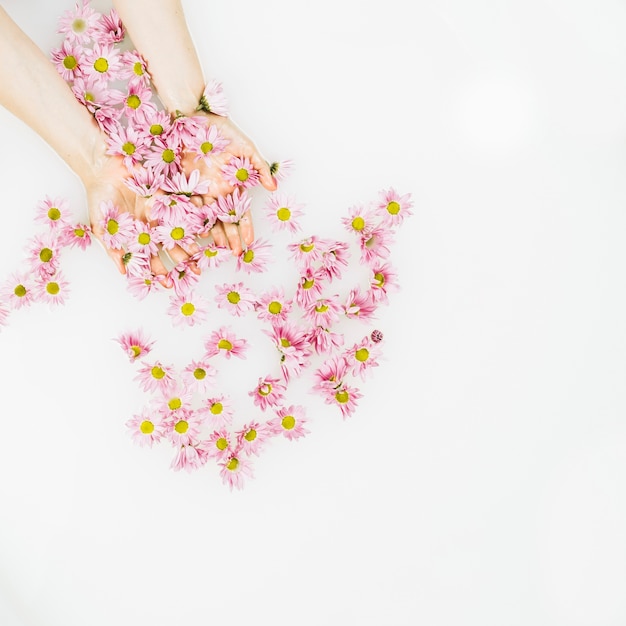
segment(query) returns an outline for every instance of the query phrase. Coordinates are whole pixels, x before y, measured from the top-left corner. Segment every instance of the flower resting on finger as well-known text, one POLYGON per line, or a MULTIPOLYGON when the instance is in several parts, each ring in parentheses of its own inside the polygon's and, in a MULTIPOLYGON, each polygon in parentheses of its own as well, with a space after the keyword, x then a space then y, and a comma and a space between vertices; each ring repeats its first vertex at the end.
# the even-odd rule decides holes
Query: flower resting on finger
POLYGON ((212 205, 215 217, 221 221, 227 223, 238 223, 241 219, 250 209, 251 201, 247 192, 236 187, 232 194, 228 194, 224 196, 219 196, 212 205))
POLYGON ((102 240, 105 246, 111 249, 121 249, 126 246, 128 240, 132 237, 134 229, 134 218, 127 212, 122 212, 114 205, 112 201, 108 200, 101 203, 100 208, 102 216, 98 223, 102 230, 102 240))
POLYGON ((293 162, 290 158, 285 160, 273 162, 269 164, 270 174, 275 181, 279 182, 285 180, 293 169, 293 162))
POLYGON ((170 270, 167 274, 167 279, 172 285, 177 296, 186 297, 191 294, 194 287, 198 282, 200 277, 191 270, 187 262, 183 261, 170 270))
POLYGON ((127 332, 120 334, 116 340, 127 355, 131 363, 139 359, 142 358, 150 352, 155 342, 148 339, 145 335, 143 330, 140 329, 136 331, 127 332))
POLYGON ((195 262, 198 268, 202 271, 216 268, 223 262, 231 256, 228 248, 215 246, 212 243, 201 248, 196 254, 191 257, 191 260, 195 262))
POLYGON ((235 156, 227 164, 222 167, 222 173, 225 180, 234 187, 241 187, 245 189, 251 188, 260 184, 260 176, 259 172, 253 165, 248 157, 241 157, 235 156))
POLYGON ((91 229, 89 225, 80 223, 75 224, 68 224, 64 226, 59 237, 59 241, 62 246, 76 247, 82 250, 86 250, 87 247, 91 245, 91 229))
POLYGON ((186 149, 190 154, 194 154, 194 162, 203 159, 210 165, 212 157, 224 152, 225 148, 229 145, 230 141, 223 136, 216 125, 208 124, 210 125, 200 127, 197 132, 186 145, 186 149))

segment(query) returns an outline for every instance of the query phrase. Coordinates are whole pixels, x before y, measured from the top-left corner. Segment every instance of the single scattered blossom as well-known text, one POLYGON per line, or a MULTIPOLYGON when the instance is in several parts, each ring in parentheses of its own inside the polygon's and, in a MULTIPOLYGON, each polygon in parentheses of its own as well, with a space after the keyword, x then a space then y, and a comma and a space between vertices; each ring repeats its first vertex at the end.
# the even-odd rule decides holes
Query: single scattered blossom
POLYGON ((151 292, 156 288, 159 283, 152 271, 148 271, 142 275, 132 276, 134 275, 127 275, 127 288, 132 295, 140 300, 144 299, 151 292))
POLYGON ((347 318, 360 319, 364 321, 369 321, 374 318, 377 308, 377 304, 371 295, 371 291, 363 291, 357 287, 350 291, 344 303, 344 312, 347 318))
POLYGON ((259 377, 257 386, 247 394, 253 398, 254 404, 264 410, 269 407, 273 407, 277 405, 283 400, 286 389, 285 385, 281 383, 280 379, 271 376, 259 377))
POLYGON ((297 285, 294 299, 299 306, 305 309, 322 296, 322 294, 325 284, 328 279, 326 274, 322 269, 305 268, 297 285))
POLYGON ((343 356, 334 355, 329 358, 319 367, 315 370, 314 375, 315 383, 313 387, 314 391, 326 394, 333 392, 342 386, 345 378, 348 374, 348 364, 343 356))
POLYGON ((231 256, 228 248, 215 246, 211 243, 200 248, 197 253, 192 256, 191 260, 195 262, 198 268, 202 271, 209 269, 215 269, 224 261, 231 256))
POLYGON ((207 359, 220 353, 229 359, 233 356, 243 359, 247 358, 245 355, 248 345, 247 339, 238 339, 232 331, 227 327, 221 327, 218 331, 213 331, 209 337, 205 340, 204 346, 206 350, 207 359))
POLYGON ((150 352, 155 342, 151 340, 145 335, 143 330, 140 329, 136 331, 126 332, 119 335, 116 340, 122 348, 129 358, 130 362, 134 362, 138 359, 142 358, 150 352))
POLYGON ((233 451, 218 462, 220 469, 220 476, 224 484, 229 486, 230 490, 236 489, 241 490, 245 484, 245 480, 254 476, 251 462, 247 459, 243 458, 237 451, 233 451))
POLYGON ((362 262, 368 265, 376 264, 388 258, 391 251, 390 247, 393 243, 392 234, 386 226, 378 226, 361 234, 359 241, 362 262))
POLYGON ((305 427, 308 421, 306 415, 304 407, 299 405, 290 405, 292 406, 282 407, 276 411, 276 416, 268 422, 268 426, 275 435, 281 435, 290 440, 296 440, 311 432, 305 427))
POLYGON ((348 216, 340 219, 346 229, 350 232, 359 236, 370 231, 375 225, 375 218, 371 209, 360 204, 352 206, 348 210, 348 216))
POLYGON ((278 182, 285 180, 293 169, 293 161, 290 159, 275 162, 270 163, 270 173, 273 179, 278 182))
POLYGON ((400 288, 397 278, 397 274, 389 262, 383 264, 372 266, 372 274, 370 280, 370 292, 375 302, 387 302, 389 291, 396 291, 400 288))
POLYGON ((120 59, 122 66, 118 73, 119 79, 126 80, 131 84, 142 84, 148 87, 151 80, 146 61, 142 55, 136 50, 128 50, 121 53, 120 59))
POLYGON ((324 246, 325 242, 316 236, 310 236, 298 242, 287 245, 290 253, 290 257, 294 260, 300 269, 312 267, 315 262, 320 261, 325 248, 324 246))
POLYGON ((135 377, 143 391, 147 392, 158 391, 164 394, 175 385, 176 381, 174 368, 170 365, 165 365, 159 361, 145 365, 140 369, 135 377))
POLYGON ((350 254, 348 245, 344 242, 337 241, 329 244, 322 254, 321 259, 321 265, 320 269, 325 273, 329 280, 340 279, 342 276, 342 270, 348 267, 350 254))
POLYGON ((241 450, 247 456, 255 455, 259 456, 267 441, 272 438, 274 434, 267 424, 256 421, 246 423, 240 430, 235 433, 237 440, 237 449, 241 450))
POLYGON ((122 212, 110 201, 103 201, 100 206, 100 211, 102 215, 99 224, 103 231, 102 238, 104 243, 108 248, 117 249, 122 249, 133 234, 134 228, 134 218, 127 212, 122 212))
POLYGON ((344 384, 340 388, 333 390, 327 389, 324 395, 324 401, 328 404, 339 406, 343 418, 351 416, 357 408, 358 402, 357 402, 362 396, 358 389, 349 386, 344 384))
POLYGON ((59 264, 59 243, 56 237, 49 234, 36 235, 27 242, 27 257, 32 271, 41 276, 48 276, 52 275, 58 270, 59 264))
POLYGON ((221 285, 216 285, 217 295, 214 300, 218 303, 218 308, 226 310, 231 314, 236 316, 240 316, 254 309, 256 299, 251 290, 244 286, 242 281, 237 283, 225 283, 221 285))
POLYGON ((307 360, 311 353, 310 346, 306 331, 289 322, 274 325, 271 330, 264 329, 264 333, 268 335, 274 344, 280 356, 280 366, 285 380, 289 380, 290 376, 297 376, 307 364, 307 360))
POLYGON ((334 298, 319 298, 307 304, 304 311, 306 319, 314 325, 317 326, 329 327, 338 321, 343 310, 334 298))
POLYGON ((222 116, 228 116, 228 101, 224 93, 222 83, 212 79, 207 84, 200 99, 200 103, 198 109, 210 113, 222 116))
POLYGON ((81 223, 74 224, 67 224, 63 226, 59 239, 60 244, 63 246, 76 247, 84 250, 91 245, 91 228, 89 225, 81 223))
POLYGON ((208 459, 208 454, 205 442, 191 442, 188 444, 183 444, 178 447, 170 465, 170 468, 175 471, 183 469, 189 473, 205 465, 208 459))
POLYGON ((343 334, 333 332, 329 329, 321 326, 317 326, 312 328, 308 336, 308 339, 317 354, 329 354, 342 347, 344 342, 344 338, 343 334))
POLYGON ((144 409, 143 413, 132 415, 134 416, 125 423, 135 443, 141 446, 152 447, 154 443, 158 443, 164 435, 161 416, 144 409))
POLYGON ((16 272, 9 276, 2 286, 0 293, 0 299, 7 304, 13 309, 19 309, 29 305, 33 302, 35 294, 34 289, 35 285, 30 274, 16 272))
POLYGON ((380 357, 381 351, 380 347, 371 340, 369 336, 365 336, 360 342, 356 343, 345 351, 343 355, 350 370, 353 376, 359 376, 364 380, 367 372, 373 368, 379 366, 378 358, 380 357))
POLYGON ((233 447, 235 442, 234 438, 228 429, 224 428, 213 431, 207 438, 207 449, 209 457, 212 458, 222 459, 228 456, 233 451, 233 447))
POLYGON ((279 324, 287 321, 290 312, 292 308, 292 300, 286 299, 283 288, 273 287, 271 290, 261 295, 256 302, 255 307, 258 318, 265 321, 269 321, 272 324, 279 324))
POLYGON ((235 156, 227 163, 222 168, 222 173, 225 180, 231 185, 235 187, 240 187, 247 189, 256 186, 260 183, 260 175, 257 169, 253 165, 248 157, 243 157, 235 156))
POLYGON ((57 271, 53 276, 42 275, 36 280, 35 287, 35 296, 37 300, 56 306, 64 304, 69 292, 69 283, 65 280, 61 271, 57 271))
POLYGON ((200 392, 206 392, 214 383, 218 371, 205 360, 193 360, 181 371, 181 377, 184 383, 190 390, 200 392))
POLYGON ((108 14, 101 15, 99 20, 95 24, 93 36, 99 42, 105 44, 113 44, 122 42, 125 37, 125 29, 117 11, 113 7, 108 14))
POLYGON ((294 234, 302 229, 298 221, 298 219, 304 215, 303 209, 304 205, 296 202, 295 198, 291 195, 281 192, 276 192, 269 197, 265 207, 265 212, 274 231, 286 231, 294 234))
POLYGON ((199 295, 189 294, 185 296, 175 295, 170 298, 170 303, 167 312, 175 326, 193 326, 201 323, 206 320, 208 312, 208 308, 206 300, 199 295))
POLYGON ((412 215, 411 209, 413 205, 410 194, 401 195, 392 187, 387 190, 380 191, 376 208, 376 212, 386 225, 396 226, 400 225, 406 217, 412 215))
MULTIPOLYGON (((186 297, 190 295, 193 289, 199 280, 199 276, 192 271, 187 263, 183 261, 170 270, 167 275, 167 279, 172 286, 177 296, 182 297, 186 297)), ((202 309, 204 310, 205 304, 203 300, 202 305, 202 309)))
POLYGON ((262 238, 258 238, 248 245, 237 258, 236 270, 245 272, 247 274, 264 272, 271 257, 270 251, 272 248, 271 244, 262 238))
POLYGON ((211 427, 218 429, 223 429, 228 428, 231 424, 233 416, 233 410, 229 398, 224 395, 219 395, 205 399, 201 405, 197 410, 207 421, 211 427))
POLYGON ((178 172, 163 180, 162 189, 169 193, 184 195, 190 197, 193 195, 205 195, 209 189, 209 180, 201 180, 199 169, 194 169, 188 176, 183 172, 178 172))
POLYGON ((35 216, 35 220, 53 230, 62 229, 67 225, 70 217, 70 213, 67 200, 60 198, 53 198, 46 196, 44 200, 37 204, 35 216))

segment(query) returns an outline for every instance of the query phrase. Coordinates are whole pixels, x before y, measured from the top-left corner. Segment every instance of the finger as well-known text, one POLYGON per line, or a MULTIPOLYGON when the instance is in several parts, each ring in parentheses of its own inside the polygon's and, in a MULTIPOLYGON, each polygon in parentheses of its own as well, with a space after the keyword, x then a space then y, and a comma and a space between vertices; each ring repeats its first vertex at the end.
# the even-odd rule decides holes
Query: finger
POLYGON ((212 235, 214 243, 217 247, 221 247, 224 248, 228 247, 228 242, 224 230, 222 222, 217 222, 214 227, 210 230, 210 234, 212 235))
POLYGON ((229 246, 234 254, 238 256, 242 253, 242 248, 239 230, 238 226, 232 223, 223 223, 223 227, 229 246))
POLYGON ((252 163, 259 173, 261 185, 269 191, 275 191, 277 188, 277 183, 275 179, 271 174, 269 165, 267 161, 263 159, 259 152, 255 151, 250 158, 252 163))
POLYGON ((240 236, 244 243, 246 247, 252 244, 254 240, 254 231, 252 219, 249 211, 244 214, 244 215, 239 222, 239 226, 240 236))
POLYGON ((155 275, 164 276, 167 274, 167 269, 158 255, 151 256, 150 262, 151 270, 155 275))
POLYGON ((182 262, 187 260, 189 258, 189 254, 179 246, 175 245, 167 251, 169 255, 174 262, 175 266, 182 262))
POLYGON ((106 246, 102 239, 102 233, 93 229, 92 232, 96 240, 101 246, 104 250, 107 255, 112 259, 118 270, 122 275, 126 275, 126 269, 124 265, 123 260, 124 251, 121 249, 113 249, 106 246))

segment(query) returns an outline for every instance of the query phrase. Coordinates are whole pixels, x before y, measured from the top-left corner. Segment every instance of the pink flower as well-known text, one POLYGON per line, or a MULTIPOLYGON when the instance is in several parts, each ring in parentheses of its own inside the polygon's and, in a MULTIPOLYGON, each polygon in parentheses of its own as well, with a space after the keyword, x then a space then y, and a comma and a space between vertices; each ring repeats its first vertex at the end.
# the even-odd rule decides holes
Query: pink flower
POLYGON ((69 292, 69 284, 64 278, 61 272, 57 271, 53 276, 42 275, 36 282, 36 299, 54 306, 64 304, 66 298, 69 292))
POLYGON ((296 289, 295 298, 296 303, 304 309, 308 308, 311 304, 321 297, 325 282, 327 279, 326 273, 322 269, 305 268, 303 271, 296 289))
POLYGON ((372 275, 370 279, 370 291, 372 295, 372 299, 376 302, 386 302, 388 298, 388 292, 399 290, 399 284, 397 280, 397 274, 389 263, 385 263, 372 267, 372 275))
POLYGON ((77 247, 84 250, 91 244, 91 230, 90 225, 79 223, 77 224, 66 224, 62 229, 59 239, 59 243, 63 246, 77 247))
POLYGON ((288 322, 274 325, 271 330, 263 330, 272 340, 280 356, 280 365, 285 380, 289 380, 292 375, 297 376, 307 364, 307 360, 311 353, 307 333, 303 330, 288 322))
POLYGON ((150 271, 150 259, 147 253, 141 251, 135 252, 129 250, 122 255, 122 262, 126 270, 127 275, 143 276, 150 271))
POLYGON ((222 173, 225 180, 234 187, 240 187, 247 189, 256 186, 260 183, 260 176, 258 170, 255 169, 248 157, 242 157, 234 156, 227 164, 222 167, 222 173))
POLYGON ((220 353, 229 359, 233 356, 243 359, 246 358, 245 353, 249 343, 244 339, 237 339, 233 332, 227 327, 222 327, 217 331, 213 331, 204 344, 206 351, 206 357, 210 358, 220 353))
POLYGON ((290 159, 275 162, 270 163, 270 173, 273 179, 278 182, 286 179, 291 171, 293 170, 293 161, 290 159))
POLYGON ((168 418, 164 420, 164 434, 173 445, 188 445, 196 439, 200 432, 202 421, 201 417, 196 413, 187 409, 183 409, 172 414, 168 418))
POLYGON ((287 321, 289 313, 292 307, 292 301, 286 299, 282 288, 273 287, 270 291, 263 294, 257 301, 255 307, 259 319, 268 321, 272 324, 279 324, 287 321))
POLYGON ((209 457, 212 458, 222 459, 229 456, 233 451, 233 446, 234 442, 231 433, 226 429, 220 429, 213 432, 207 439, 207 449, 209 457))
POLYGON ((397 226, 401 224, 406 217, 412 215, 411 209, 413 205, 410 194, 400 195, 393 187, 386 190, 380 191, 378 201, 376 207, 376 212, 381 218, 386 225, 397 226))
POLYGON ((112 81, 116 79, 121 68, 120 53, 119 49, 110 44, 101 44, 96 42, 91 50, 85 48, 84 65, 84 73, 104 82, 112 81))
POLYGON ((151 227, 147 222, 135 219, 133 225, 133 232, 127 244, 128 250, 135 253, 140 253, 147 257, 158 255, 158 248, 157 243, 153 237, 153 232, 151 227))
POLYGON ((169 365, 164 365, 159 360, 153 363, 145 365, 140 369, 134 379, 139 382, 140 387, 146 392, 157 391, 162 393, 166 393, 176 384, 175 375, 175 371, 173 367, 169 365))
POLYGON ((243 271, 248 274, 255 273, 261 273, 265 271, 267 263, 270 259, 270 251, 272 247, 265 239, 257 239, 247 246, 237 258, 236 270, 243 271))
POLYGON ((92 112, 99 126, 107 135, 118 130, 120 126, 119 121, 122 115, 122 110, 107 105, 103 105, 92 112))
MULTIPOLYGON (((183 261, 177 265, 167 274, 167 278, 171 283, 177 296, 186 297, 190 295, 194 287, 199 282, 199 276, 189 269, 189 267, 187 263, 183 261)), ((204 300, 202 303, 202 307, 204 310, 204 300)))
POLYGON ((46 196, 44 200, 37 205, 35 216, 35 220, 53 230, 58 229, 62 229, 66 226, 71 215, 69 210, 67 201, 61 198, 53 198, 46 196))
POLYGON ((291 233, 295 233, 302 230, 298 220, 304 214, 302 210, 304 205, 297 203, 292 196, 282 192, 276 192, 270 196, 265 207, 265 212, 270 222, 272 228, 275 232, 280 231, 287 231, 291 233))
POLYGON ((171 175, 181 170, 182 152, 177 142, 171 140, 169 135, 166 139, 162 135, 154 139, 152 148, 145 158, 145 165, 152 167, 156 173, 163 173, 166 175, 171 175))
POLYGON ((267 441, 275 435, 266 423, 262 424, 256 421, 253 421, 246 424, 238 431, 235 434, 237 438, 237 449, 243 451, 247 456, 254 455, 259 456, 267 441))
POLYGON ((344 310, 346 317, 354 319, 360 319, 364 321, 369 321, 374 318, 377 307, 377 305, 371 295, 371 290, 363 293, 359 287, 350 290, 344 304, 344 310))
POLYGON ((77 99, 93 113, 99 108, 108 103, 108 92, 105 86, 93 75, 87 75, 85 76, 77 76, 72 85, 72 91, 77 99))
POLYGON ((200 171, 196 169, 191 172, 188 179, 184 172, 178 172, 163 181, 162 189, 167 192, 180 195, 184 195, 188 197, 195 195, 205 195, 209 189, 209 181, 200 179, 200 171))
POLYGON ((129 430, 133 440, 137 444, 141 446, 152 447, 154 443, 158 443, 163 436, 163 424, 160 416, 147 411, 145 408, 141 414, 137 414, 127 421, 126 425, 129 430))
POLYGON ((342 273, 342 269, 348 267, 348 260, 350 255, 349 251, 349 247, 345 242, 337 242, 329 243, 327 249, 322 253, 321 264, 321 269, 330 280, 341 278, 342 273))
POLYGON ((207 463, 208 455, 205 442, 196 442, 182 445, 178 448, 170 466, 175 472, 183 469, 190 473, 207 463))
POLYGON ((1 303, 0 304, 0 327, 5 326, 7 323, 7 319, 9 315, 9 309, 5 307, 5 305, 1 303))
POLYGON ((144 331, 140 329, 138 331, 121 333, 116 340, 120 345, 129 358, 130 362, 133 362, 148 354, 155 342, 150 340, 144 335, 144 331))
POLYGON ((246 478, 253 478, 253 470, 250 461, 241 457, 238 452, 234 451, 220 460, 218 464, 220 467, 220 475, 224 484, 228 485, 231 491, 235 488, 241 490, 245 483, 246 478))
POLYGON ((315 383, 313 390, 317 392, 326 394, 334 391, 343 385, 343 382, 348 373, 348 366, 343 356, 333 356, 328 359, 318 368, 314 372, 315 383))
POLYGON ((198 268, 202 271, 209 269, 215 269, 225 260, 231 257, 229 248, 218 247, 210 244, 201 248, 196 254, 191 257, 191 260, 195 262, 198 268))
POLYGON ((312 267, 312 264, 321 259, 322 252, 324 251, 324 241, 315 236, 311 236, 302 240, 299 242, 288 245, 288 249, 291 253, 290 258, 294 259, 300 269, 308 268, 312 267))
POLYGON ((193 229, 187 220, 183 217, 182 219, 170 223, 157 226, 154 230, 154 234, 157 241, 163 245, 163 249, 170 250, 176 246, 187 247, 194 242, 194 234, 193 229))
POLYGON ((83 61, 83 48, 75 42, 65 39, 60 48, 56 48, 51 51, 51 59, 63 79, 68 82, 72 81, 78 76, 82 74, 81 64, 83 61))
POLYGON ((310 432, 305 426, 308 421, 305 416, 305 410, 303 406, 296 405, 280 408, 276 413, 276 417, 268 422, 268 426, 275 435, 282 435, 290 440, 295 440, 303 437, 310 432))
POLYGON ((222 153, 231 141, 223 137, 216 125, 209 125, 207 126, 202 126, 186 145, 187 151, 191 154, 195 154, 194 161, 204 159, 209 165, 211 162, 211 157, 218 154, 222 153))
POLYGON ((94 30, 94 38, 99 42, 105 44, 113 44, 122 42, 125 37, 125 29, 119 16, 116 10, 113 7, 108 15, 102 15, 96 24, 94 30))
POLYGON ((213 205, 215 217, 223 222, 232 223, 238 223, 241 218, 249 211, 251 202, 247 192, 236 187, 233 193, 218 197, 213 205))
POLYGON ((41 276, 48 276, 52 275, 57 271, 59 264, 59 247, 57 239, 48 234, 44 235, 36 235, 27 243, 27 257, 32 271, 41 276))
MULTIPOLYGON (((153 168, 146 166, 135 170, 128 178, 124 179, 124 183, 132 190, 143 198, 149 198, 153 196, 156 191, 158 191, 164 180, 164 174, 155 172, 153 168)), ((151 214, 152 219, 158 219, 158 215, 156 218, 151 214)))
POLYGON ((99 15, 89 6, 90 0, 83 0, 80 4, 77 2, 74 10, 66 10, 59 19, 57 33, 63 34, 71 41, 75 41, 82 44, 89 43, 93 34, 99 15))
POLYGON ((34 284, 31 277, 25 273, 13 273, 4 283, 0 292, 0 296, 1 300, 9 305, 13 309, 19 309, 32 303, 34 299, 34 284))
POLYGON ((283 400, 286 386, 282 384, 279 379, 267 375, 265 378, 259 378, 257 386, 247 394, 252 397, 255 405, 259 406, 263 410, 277 405, 283 400))
POLYGON ((357 389, 344 384, 340 388, 333 390, 327 389, 324 395, 324 401, 328 404, 339 406, 344 419, 352 415, 357 407, 357 400, 363 396, 357 389))
POLYGON ((134 227, 134 221, 131 215, 127 212, 121 212, 110 200, 101 203, 100 208, 102 215, 99 224, 103 231, 102 239, 104 243, 108 248, 117 249, 122 249, 133 235, 134 227))
POLYGON ((155 280, 155 276, 150 271, 141 275, 135 276, 131 275, 127 275, 127 287, 130 293, 135 297, 141 300, 145 298, 150 292, 154 290, 159 283, 155 280))
POLYGON ((371 210, 361 205, 356 205, 348 208, 348 216, 341 219, 342 223, 348 231, 357 235, 361 236, 363 232, 367 232, 375 225, 373 224, 374 216, 371 210))
POLYGON ((169 314, 175 326, 193 326, 206 320, 208 311, 208 304, 205 299, 200 296, 188 294, 186 296, 180 295, 176 295, 170 298, 170 304, 167 310, 168 316, 169 314))
POLYGON ((327 327, 331 326, 339 320, 340 315, 343 310, 333 299, 327 298, 320 298, 308 304, 305 308, 305 317, 313 325, 327 327))
POLYGON ((194 206, 186 196, 172 194, 156 195, 150 210, 150 216, 151 220, 159 221, 162 225, 169 224, 187 220, 187 216, 194 212, 194 206))
POLYGON ((378 361, 381 351, 380 347, 376 344, 372 342, 368 335, 359 342, 355 344, 344 352, 344 356, 347 365, 351 370, 352 376, 359 376, 364 380, 367 371, 379 365, 378 361))
POLYGON ((218 308, 227 310, 231 315, 240 316, 250 311, 254 310, 255 300, 254 294, 250 290, 246 288, 242 282, 229 284, 225 282, 222 286, 216 285, 217 296, 215 300, 218 304, 218 308))
POLYGON ((134 174, 133 165, 142 162, 149 149, 147 139, 131 126, 125 127, 120 126, 114 131, 109 132, 107 138, 107 154, 122 156, 124 163, 128 170, 134 174))
POLYGON ((343 346, 344 340, 343 334, 331 332, 329 329, 321 326, 315 326, 310 332, 308 339, 314 348, 316 353, 319 354, 330 353, 343 346))
POLYGON ((381 225, 370 230, 363 232, 360 238, 359 243, 361 254, 361 261, 368 265, 377 264, 381 259, 386 260, 389 256, 391 251, 392 239, 391 232, 381 225))
POLYGON ((199 109, 221 116, 228 116, 228 102, 223 90, 222 84, 215 80, 210 80, 207 84, 200 99, 200 104, 199 109))
POLYGON ((184 383, 190 390, 200 392, 205 392, 214 384, 217 371, 205 360, 198 361, 192 360, 181 372, 182 378, 184 383))
POLYGON ((204 400, 198 411, 208 422, 213 428, 220 429, 224 429, 229 427, 232 421, 233 415, 233 410, 231 406, 230 401, 225 395, 218 395, 204 400))
POLYGON ((147 69, 147 63, 141 54, 136 50, 127 50, 121 54, 120 58, 122 65, 118 75, 121 80, 127 80, 129 84, 142 84, 146 86, 150 84, 151 77, 147 69))

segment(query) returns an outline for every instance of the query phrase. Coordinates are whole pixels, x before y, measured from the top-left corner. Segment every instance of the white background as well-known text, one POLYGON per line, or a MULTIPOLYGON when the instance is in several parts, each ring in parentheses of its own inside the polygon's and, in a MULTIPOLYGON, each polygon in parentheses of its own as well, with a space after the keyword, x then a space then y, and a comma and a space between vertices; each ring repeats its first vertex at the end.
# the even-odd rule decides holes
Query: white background
MULTIPOLYGON (((311 436, 296 443, 276 441, 256 465, 256 478, 241 492, 228 492, 214 471, 172 473, 168 449, 145 450, 132 445, 123 422, 142 406, 132 367, 111 338, 140 325, 156 338, 164 360, 188 360, 189 342, 170 329, 161 302, 137 304, 99 248, 68 254, 63 265, 73 287, 67 306, 53 312, 40 305, 14 315, 0 334, 0 623, 4 626, 178 625, 183 623, 477 626, 614 626, 626 624, 626 299, 625 218, 626 184, 626 4, 617 0, 500 0, 257 2, 183 2, 206 74, 223 81, 234 118, 270 159, 292 158, 297 166, 287 185, 307 206, 306 227, 311 233, 329 234, 350 205, 371 200, 384 187, 414 194, 415 214, 398 236, 392 256, 403 287, 377 322, 384 334, 385 361, 372 376, 357 414, 349 420, 303 396, 312 414, 311 436)), ((36 204, 47 194, 69 197, 78 214, 85 209, 81 186, 50 148, 6 111, 0 110, 3 232, 0 265, 6 275, 20 267, 36 204)), ((56 19, 71 3, 9 0, 2 5, 45 51, 58 44, 56 19)), ((237 383, 237 369, 223 370, 237 383)))

